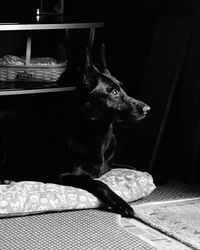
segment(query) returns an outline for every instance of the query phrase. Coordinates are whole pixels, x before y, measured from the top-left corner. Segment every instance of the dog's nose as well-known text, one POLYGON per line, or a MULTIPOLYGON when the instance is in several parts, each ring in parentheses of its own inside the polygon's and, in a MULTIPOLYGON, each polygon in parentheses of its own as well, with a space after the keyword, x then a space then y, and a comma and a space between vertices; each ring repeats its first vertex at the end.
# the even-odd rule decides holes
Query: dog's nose
POLYGON ((148 113, 149 112, 151 108, 147 105, 146 104, 143 108, 143 112, 146 113, 148 113))

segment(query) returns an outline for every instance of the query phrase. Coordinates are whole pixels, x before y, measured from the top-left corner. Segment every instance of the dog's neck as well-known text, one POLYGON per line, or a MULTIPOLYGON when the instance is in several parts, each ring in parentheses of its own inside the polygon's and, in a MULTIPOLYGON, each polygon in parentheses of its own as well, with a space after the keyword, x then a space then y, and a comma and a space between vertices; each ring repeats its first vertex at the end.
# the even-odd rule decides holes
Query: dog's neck
POLYGON ((112 120, 101 117, 102 118, 94 119, 86 116, 85 115, 84 120, 85 125, 89 127, 90 129, 91 127, 91 133, 94 129, 95 134, 97 130, 99 131, 101 135, 113 132, 113 122, 112 120))

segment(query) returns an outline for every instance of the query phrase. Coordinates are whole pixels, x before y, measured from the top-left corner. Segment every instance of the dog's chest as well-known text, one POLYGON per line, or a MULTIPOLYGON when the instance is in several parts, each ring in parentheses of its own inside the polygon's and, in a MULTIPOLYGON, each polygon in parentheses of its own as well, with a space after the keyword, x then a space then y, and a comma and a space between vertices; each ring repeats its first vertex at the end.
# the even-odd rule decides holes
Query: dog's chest
POLYGON ((111 124, 109 129, 107 133, 104 135, 104 139, 103 137, 101 148, 102 146, 102 153, 105 154, 112 146, 113 150, 115 148, 116 142, 115 136, 113 132, 113 124, 111 124))

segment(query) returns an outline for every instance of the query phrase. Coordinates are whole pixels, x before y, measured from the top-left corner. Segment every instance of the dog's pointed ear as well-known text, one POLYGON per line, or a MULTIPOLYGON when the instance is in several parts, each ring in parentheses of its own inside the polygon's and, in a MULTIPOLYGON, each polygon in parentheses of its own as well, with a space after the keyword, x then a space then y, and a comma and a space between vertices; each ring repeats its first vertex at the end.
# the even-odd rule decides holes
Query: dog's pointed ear
POLYGON ((101 47, 100 51, 101 57, 101 62, 102 66, 101 64, 102 69, 101 70, 104 74, 111 75, 109 70, 107 69, 106 56, 106 51, 105 44, 102 44, 101 47))
POLYGON ((96 78, 97 80, 96 75, 99 71, 98 70, 93 63, 91 56, 91 54, 88 48, 86 48, 86 57, 85 66, 84 79, 84 83, 85 83, 87 87, 91 88, 95 86, 96 86, 96 78))

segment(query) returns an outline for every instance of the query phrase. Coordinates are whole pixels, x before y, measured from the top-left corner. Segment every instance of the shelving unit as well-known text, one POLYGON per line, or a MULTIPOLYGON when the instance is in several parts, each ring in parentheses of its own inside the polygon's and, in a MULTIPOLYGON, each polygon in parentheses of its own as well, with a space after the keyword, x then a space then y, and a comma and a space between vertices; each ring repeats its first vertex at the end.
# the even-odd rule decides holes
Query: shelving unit
MULTIPOLYGON (((34 23, 30 24, 10 23, 0 23, 0 31, 23 31, 44 30, 65 30, 66 34, 67 42, 69 42, 69 30, 72 29, 89 29, 88 48, 92 48, 94 40, 95 34, 95 30, 98 28, 103 28, 104 24, 101 22, 94 22, 90 23, 34 23)), ((53 92, 74 91, 76 88, 74 83, 74 86, 60 86, 33 88, 34 89, 28 88, 29 89, 13 88, 8 88, 4 87, 7 84, 3 84, 3 85, 2 89, 0 85, 0 96, 13 95, 27 94, 48 93, 53 92)), ((29 33, 27 36, 27 43, 26 58, 31 56, 30 55, 30 51, 28 48, 32 47, 31 46, 31 37, 29 33)))
POLYGON ((6 89, 0 90, 0 96, 17 95, 28 94, 49 93, 64 92, 69 91, 73 91, 77 88, 74 86, 67 86, 65 87, 50 87, 46 88, 30 89, 6 89))

